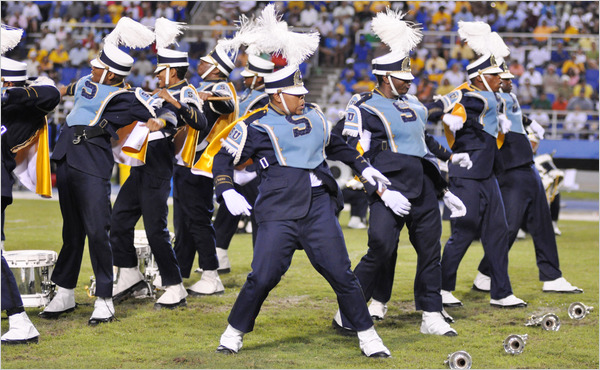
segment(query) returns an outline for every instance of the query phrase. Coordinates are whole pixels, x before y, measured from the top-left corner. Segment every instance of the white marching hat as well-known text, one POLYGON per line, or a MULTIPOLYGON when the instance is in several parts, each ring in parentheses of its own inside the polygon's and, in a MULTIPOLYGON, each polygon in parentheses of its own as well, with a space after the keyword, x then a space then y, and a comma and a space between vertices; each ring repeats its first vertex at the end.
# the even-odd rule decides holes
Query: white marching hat
POLYGON ((372 60, 373 68, 372 72, 374 75, 391 76, 403 80, 413 80, 414 78, 411 71, 410 57, 403 53, 391 52, 372 60))
POLYGON ((219 69, 223 73, 228 77, 231 72, 235 67, 234 61, 231 60, 231 59, 221 45, 217 44, 215 48, 207 55, 200 58, 200 60, 208 63, 219 69))
POLYGON ((248 62, 246 68, 240 73, 244 77, 264 77, 268 74, 272 73, 274 69, 274 63, 255 55, 250 54, 248 57, 248 62))
POLYGON ((498 63, 495 58, 492 54, 487 54, 480 57, 468 65, 467 66, 467 72, 469 79, 475 78, 480 74, 498 74, 503 72, 503 69, 499 67, 498 63))
POLYGON ((275 72, 268 74, 264 77, 265 85, 265 92, 268 94, 274 94, 283 93, 291 95, 304 95, 308 93, 308 91, 304 86, 301 73, 298 66, 290 65, 292 66, 287 66, 275 72))
POLYGON ((23 81, 27 80, 26 70, 27 68, 27 64, 2 56, 0 61, 1 69, 1 81, 23 81))
POLYGON ((159 48, 157 51, 157 66, 154 72, 155 74, 161 71, 166 68, 186 67, 189 66, 188 57, 188 53, 165 48, 159 48))
POLYGON ((501 58, 497 60, 497 62, 498 64, 503 71, 503 72, 500 73, 500 78, 503 79, 511 79, 516 77, 510 72, 510 71, 508 66, 506 62, 503 58, 501 58))
POLYGON ((93 59, 90 63, 93 67, 107 70, 121 76, 127 76, 130 72, 133 65, 134 59, 116 46, 112 44, 106 43, 97 58, 93 59))

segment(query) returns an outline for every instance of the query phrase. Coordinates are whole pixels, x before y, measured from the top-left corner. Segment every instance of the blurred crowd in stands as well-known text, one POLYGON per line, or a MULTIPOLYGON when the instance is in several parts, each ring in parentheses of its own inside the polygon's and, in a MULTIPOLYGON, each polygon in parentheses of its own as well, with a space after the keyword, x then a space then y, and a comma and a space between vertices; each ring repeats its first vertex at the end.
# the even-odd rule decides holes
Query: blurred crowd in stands
MULTIPOLYGON (((466 81, 465 67, 474 56, 473 51, 456 36, 458 21, 483 21, 502 34, 511 51, 508 61, 511 71, 516 77, 512 83, 523 109, 535 109, 534 118, 545 126, 551 121, 546 110, 568 111, 558 117, 568 129, 584 128, 598 131, 597 114, 592 122, 586 111, 598 110, 598 48, 599 18, 597 1, 502 1, 490 2, 448 1, 277 1, 276 6, 288 24, 300 29, 319 30, 321 37, 317 67, 341 71, 334 93, 329 96, 328 104, 345 105, 353 93, 371 90, 376 84, 370 65, 371 59, 387 52, 370 31, 370 21, 375 14, 389 6, 407 13, 406 19, 422 24, 425 37, 412 56, 412 67, 415 78, 409 91, 424 102, 431 101, 435 95, 445 94, 466 81), (513 33, 529 33, 528 38, 513 33)), ((62 84, 67 84, 90 72, 88 61, 96 57, 103 37, 122 16, 130 17, 152 28, 156 18, 165 17, 175 21, 189 22, 195 2, 179 1, 160 2, 144 1, 35 1, 31 2, 2 1, 3 23, 26 30, 26 41, 6 56, 27 61, 30 76, 47 75, 62 84)), ((190 52, 190 83, 197 85, 199 78, 196 71, 198 59, 212 49, 217 39, 232 33, 218 26, 234 26, 240 14, 251 16, 258 13, 268 2, 260 1, 221 1, 210 7, 211 14, 204 25, 215 28, 206 32, 196 32, 181 39, 178 48, 190 52)), ((131 54, 137 61, 129 78, 131 84, 152 91, 157 83, 152 74, 156 51, 147 49, 131 54)), ((242 89, 240 73, 245 64, 246 57, 242 52, 230 77, 242 89)), ((278 66, 285 65, 285 60, 273 60, 278 66)), ((597 139, 597 133, 590 138, 597 139)))

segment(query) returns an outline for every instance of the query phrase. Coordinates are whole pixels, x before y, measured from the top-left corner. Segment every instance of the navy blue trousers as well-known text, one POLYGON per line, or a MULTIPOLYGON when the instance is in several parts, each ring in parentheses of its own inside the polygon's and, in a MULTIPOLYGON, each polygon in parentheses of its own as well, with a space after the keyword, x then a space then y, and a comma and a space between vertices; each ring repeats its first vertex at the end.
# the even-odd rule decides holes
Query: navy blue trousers
POLYGON ((105 298, 112 297, 113 275, 113 261, 109 238, 109 233, 111 213, 110 190, 110 181, 84 173, 69 166, 64 158, 57 162, 57 184, 59 195, 59 200, 63 221, 63 227, 62 232, 63 244, 52 275, 52 281, 62 288, 72 289, 76 287, 81 265, 85 242, 87 236, 91 262, 96 280, 96 296, 105 298))
MULTIPOLYGON (((556 241, 550 211, 545 192, 539 174, 531 167, 527 166, 508 170, 497 178, 502 194, 508 225, 508 233, 509 249, 514 244, 519 228, 523 226, 532 235, 536 256, 536 260, 539 271, 539 280, 544 281, 554 280, 562 276, 559 266, 559 260, 556 241)), ((489 261, 484 257, 479 266, 479 271, 488 276, 491 269, 489 261)))
MULTIPOLYGON (((235 216, 231 215, 224 202, 219 208, 215 217, 214 226, 216 237, 216 247, 228 250, 231 241, 237 230, 241 215, 235 216)), ((258 177, 243 186, 235 184, 235 188, 238 193, 242 194, 250 205, 254 206, 258 193, 258 184, 260 183, 260 179, 258 177)), ((250 217, 252 224, 252 231, 253 246, 256 242, 256 231, 258 227, 254 215, 253 210, 250 217)))
POLYGON ((1 303, 1 311, 6 311, 4 310, 10 311, 23 306, 23 304, 17 284, 14 276, 7 263, 5 259, 2 254, 1 261, 1 295, 0 299, 1 303))
MULTIPOLYGON (((416 309, 433 312, 442 310, 442 302, 440 294, 441 284, 441 269, 440 262, 442 225, 438 202, 434 186, 430 178, 424 175, 421 193, 417 198, 411 199, 411 210, 409 214, 403 217, 397 215, 381 201, 378 196, 372 196, 373 201, 370 205, 370 217, 368 233, 368 250, 356 267, 354 271, 360 282, 367 301, 372 298, 375 290, 383 289, 378 287, 381 281, 390 285, 387 291, 391 293, 391 288, 390 274, 396 267, 391 265, 397 254, 400 233, 406 223, 409 234, 409 238, 418 256, 416 273, 414 283, 414 295, 416 309)), ((352 328, 346 321, 342 316, 344 326, 352 328)), ((381 299, 386 297, 377 297, 381 299)))
POLYGON ((486 179, 480 180, 450 177, 449 190, 463 201, 467 209, 467 214, 463 217, 451 219, 451 236, 445 245, 441 261, 442 269, 442 289, 449 291, 455 290, 458 266, 471 243, 480 237, 486 257, 492 262, 490 266, 491 290, 490 294, 492 299, 501 299, 513 294, 508 274, 508 229, 502 197, 496 177, 493 175, 486 179))
POLYGON ((196 252, 198 252, 199 262, 199 267, 205 270, 217 270, 218 264, 215 247, 215 232, 212 222, 212 217, 214 209, 213 196, 214 192, 212 178, 192 174, 190 169, 186 167, 175 165, 173 178, 174 188, 173 196, 174 202, 174 219, 175 237, 174 248, 182 277, 189 278, 196 252))
POLYGON ((228 319, 230 325, 245 333, 252 331, 261 307, 268 294, 279 282, 282 276, 289 268, 294 253, 298 247, 303 248, 312 265, 327 281, 332 287, 337 296, 339 308, 357 330, 365 330, 373 326, 359 282, 351 270, 351 265, 341 228, 335 214, 335 204, 330 195, 321 188, 314 188, 311 205, 307 215, 303 219, 262 222, 259 226, 252 264, 252 272, 248 274, 247 279, 240 292, 232 309, 228 319))
POLYGON ((134 242, 134 232, 137 221, 143 216, 144 227, 152 253, 155 258, 161 277, 163 285, 167 286, 181 283, 182 279, 175 254, 171 246, 170 235, 168 228, 168 208, 167 201, 171 190, 170 179, 163 179, 156 176, 133 166, 129 176, 121 188, 114 204, 111 222, 110 238, 113 255, 114 265, 118 267, 135 267, 139 264, 134 242))

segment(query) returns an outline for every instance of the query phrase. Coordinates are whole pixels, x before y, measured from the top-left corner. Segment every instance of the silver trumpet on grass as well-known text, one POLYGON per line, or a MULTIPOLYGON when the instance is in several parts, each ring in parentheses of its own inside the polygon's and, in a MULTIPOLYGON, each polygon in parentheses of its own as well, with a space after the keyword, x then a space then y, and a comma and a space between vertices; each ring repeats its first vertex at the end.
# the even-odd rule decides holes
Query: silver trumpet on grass
POLYGON ((559 330, 561 324, 560 320, 557 315, 552 313, 548 313, 540 317, 535 316, 537 315, 532 315, 524 326, 539 326, 541 325, 544 330, 557 331, 559 330))
POLYGON ((528 336, 527 334, 519 335, 514 334, 510 335, 504 340, 503 344, 505 352, 513 355, 520 354, 523 352, 528 336))
POLYGON ((470 355, 465 351, 456 351, 455 353, 449 354, 447 358, 444 362, 450 369, 471 369, 472 359, 470 355))
POLYGON ((594 307, 584 305, 583 303, 579 302, 574 302, 569 306, 568 310, 568 314, 571 319, 580 320, 584 318, 589 312, 593 310, 594 307))

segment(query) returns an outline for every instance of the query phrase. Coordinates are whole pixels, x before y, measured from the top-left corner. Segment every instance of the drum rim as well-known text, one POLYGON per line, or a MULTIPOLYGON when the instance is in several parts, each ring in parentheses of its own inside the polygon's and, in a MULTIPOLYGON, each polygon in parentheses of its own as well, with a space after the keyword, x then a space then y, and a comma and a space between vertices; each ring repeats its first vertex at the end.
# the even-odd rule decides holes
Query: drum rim
POLYGON ((19 268, 26 267, 34 267, 38 266, 42 267, 49 266, 53 266, 56 262, 58 255, 56 251, 48 250, 14 250, 10 251, 3 251, 2 255, 3 255, 9 267, 19 268))

